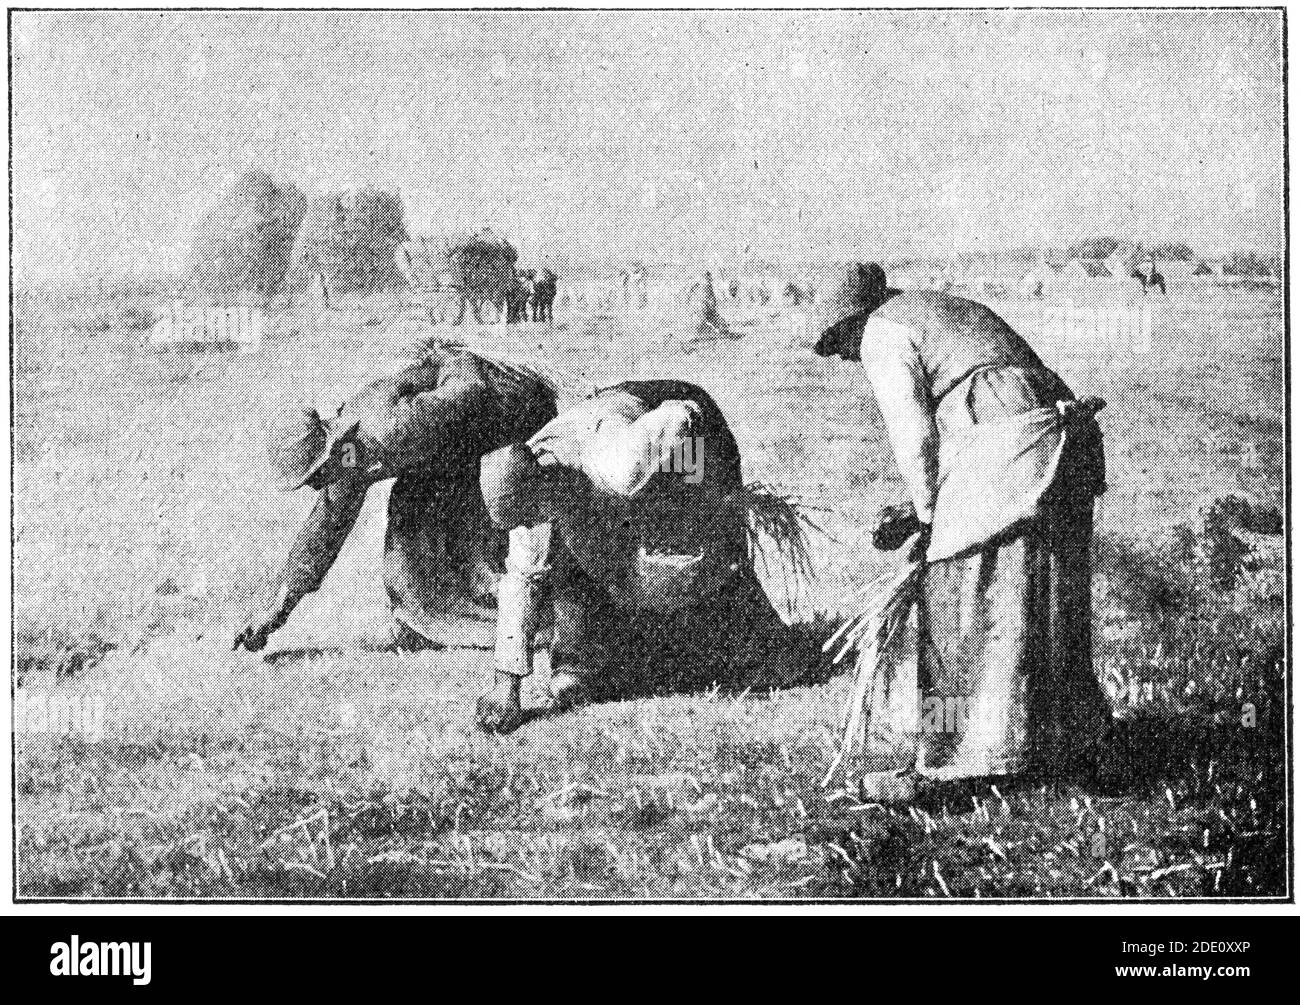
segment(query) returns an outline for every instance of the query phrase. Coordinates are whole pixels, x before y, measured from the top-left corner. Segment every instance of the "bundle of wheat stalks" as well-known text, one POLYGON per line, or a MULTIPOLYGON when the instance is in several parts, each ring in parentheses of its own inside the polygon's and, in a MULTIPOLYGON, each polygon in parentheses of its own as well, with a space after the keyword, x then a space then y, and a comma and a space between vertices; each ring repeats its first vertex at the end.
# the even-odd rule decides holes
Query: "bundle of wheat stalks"
POLYGON ((828 533, 808 516, 810 506, 763 483, 754 482, 744 486, 739 501, 746 513, 750 559, 768 576, 771 572, 765 541, 775 552, 775 563, 779 568, 786 599, 787 614, 793 619, 815 573, 811 545, 806 531, 810 528, 830 537, 828 533))
POLYGON ((847 619, 825 643, 823 652, 836 651, 831 661, 837 665, 851 653, 855 653, 855 668, 852 686, 842 714, 840 748, 822 783, 824 787, 856 748, 865 741, 870 723, 870 709, 884 703, 888 692, 893 665, 893 645, 904 636, 902 630, 914 613, 920 597, 923 563, 917 562, 883 574, 854 593, 851 599, 863 601, 862 610, 847 619))

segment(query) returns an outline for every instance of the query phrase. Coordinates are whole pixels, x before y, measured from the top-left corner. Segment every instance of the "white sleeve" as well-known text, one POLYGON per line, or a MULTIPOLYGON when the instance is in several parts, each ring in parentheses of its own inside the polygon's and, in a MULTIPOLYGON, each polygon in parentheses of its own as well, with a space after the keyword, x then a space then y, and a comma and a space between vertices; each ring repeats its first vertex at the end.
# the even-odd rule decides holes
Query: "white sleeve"
POLYGON ((885 424, 898 467, 913 499, 920 521, 931 522, 937 488, 938 436, 928 378, 920 364, 911 330, 906 326, 881 318, 872 318, 867 322, 863 335, 863 362, 885 424))
POLYGON ((632 420, 617 411, 601 419, 583 454, 582 465, 584 472, 605 490, 619 496, 632 497, 642 491, 658 471, 676 471, 675 462, 684 455, 685 442, 701 410, 694 402, 670 400, 632 420))

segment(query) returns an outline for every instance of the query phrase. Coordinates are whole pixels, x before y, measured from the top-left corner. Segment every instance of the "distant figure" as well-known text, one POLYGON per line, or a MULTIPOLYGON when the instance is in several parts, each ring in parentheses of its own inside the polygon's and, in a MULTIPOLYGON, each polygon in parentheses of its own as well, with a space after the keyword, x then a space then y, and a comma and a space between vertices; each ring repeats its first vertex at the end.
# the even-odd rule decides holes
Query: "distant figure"
POLYGON ((643 266, 637 266, 633 271, 632 280, 636 295, 636 305, 638 309, 646 309, 648 302, 648 276, 643 266))
POLYGON ((382 573, 393 613, 392 642, 399 649, 422 648, 430 643, 431 624, 441 616, 461 612, 460 602, 490 606, 506 548, 506 536, 491 527, 478 486, 479 460, 484 454, 532 435, 556 415, 554 387, 539 375, 459 349, 440 349, 395 375, 375 381, 339 408, 337 416, 326 421, 314 410, 295 409, 280 418, 267 439, 278 488, 289 492, 306 486, 318 492, 317 502, 300 530, 282 570, 257 601, 233 644, 253 652, 263 649, 305 596, 318 590, 357 520, 371 485, 395 478, 389 498, 382 573))
POLYGON ((518 274, 519 286, 519 299, 517 315, 514 323, 530 322, 532 318, 532 305, 535 293, 536 276, 537 270, 529 268, 519 270, 518 274))
POLYGON ((408 286, 413 287, 419 285, 419 280, 413 259, 405 244, 398 244, 394 250, 395 264, 399 274, 408 286))
POLYGON ((1159 295, 1167 295, 1165 277, 1157 271, 1153 260, 1148 260, 1140 265, 1130 276, 1139 280, 1145 294, 1152 292, 1153 288, 1158 288, 1159 295))

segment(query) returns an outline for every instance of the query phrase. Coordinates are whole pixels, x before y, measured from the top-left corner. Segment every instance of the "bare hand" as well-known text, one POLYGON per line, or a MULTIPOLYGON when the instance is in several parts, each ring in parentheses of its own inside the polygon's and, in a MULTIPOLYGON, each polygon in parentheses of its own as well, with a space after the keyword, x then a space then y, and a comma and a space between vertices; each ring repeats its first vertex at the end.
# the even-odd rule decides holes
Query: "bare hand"
POLYGON ((265 648, 268 642, 271 631, 265 625, 259 626, 248 624, 235 637, 232 649, 237 650, 242 647, 249 652, 258 652, 265 648))
POLYGON ((674 458, 679 445, 688 439, 699 421, 703 411, 698 404, 690 401, 674 400, 665 402, 637 421, 646 431, 648 441, 658 450, 660 466, 674 458))
POLYGON ((265 648, 269 640, 269 636, 283 625, 288 617, 280 610, 269 615, 259 611, 251 616, 236 636, 232 648, 236 650, 242 647, 249 652, 258 652, 265 648))
POLYGON ((901 505, 883 507, 878 513, 872 536, 873 544, 876 549, 884 551, 894 551, 901 547, 907 540, 920 531, 921 525, 914 506, 911 502, 901 505))
POLYGON ((595 405, 586 402, 564 412, 549 422, 529 440, 527 445, 542 466, 558 465, 575 469, 580 468, 583 452, 588 442, 594 434, 601 415, 595 405))
POLYGON ((694 401, 673 400, 665 402, 640 420, 650 425, 662 440, 676 441, 686 437, 699 420, 703 411, 700 405, 694 401))

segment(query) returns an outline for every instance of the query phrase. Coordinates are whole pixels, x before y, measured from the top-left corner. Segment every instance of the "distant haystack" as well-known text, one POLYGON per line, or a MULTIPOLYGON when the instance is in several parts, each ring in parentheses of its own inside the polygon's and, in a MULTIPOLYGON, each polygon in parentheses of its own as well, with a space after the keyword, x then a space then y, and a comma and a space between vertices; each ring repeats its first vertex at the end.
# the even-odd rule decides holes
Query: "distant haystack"
POLYGON ((262 300, 271 298, 283 282, 291 260, 291 251, 306 209, 306 198, 293 184, 279 185, 265 172, 251 171, 241 177, 199 221, 191 249, 188 269, 192 284, 198 291, 215 300, 228 301, 252 296, 262 300))
POLYGON ((1069 281, 1078 283, 1099 280, 1108 280, 1116 278, 1105 262, 1100 260, 1076 258, 1070 261, 1062 271, 1063 278, 1069 281))
POLYGON ((716 293, 711 273, 706 271, 701 280, 692 286, 688 294, 688 302, 692 327, 687 336, 697 339, 725 338, 736 337, 719 312, 716 293))
POLYGON ((407 240, 401 196, 397 193, 365 187, 359 191, 324 195, 310 200, 292 254, 290 275, 295 288, 321 289, 322 294, 367 292, 399 284, 403 281, 396 260, 397 249, 407 240))
POLYGON ((1036 264, 1021 277, 1018 286, 1021 297, 1040 298, 1054 294, 1061 282, 1061 267, 1052 264, 1045 259, 1036 264))

